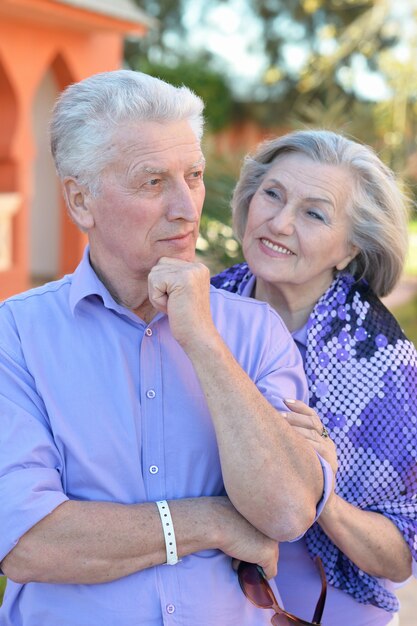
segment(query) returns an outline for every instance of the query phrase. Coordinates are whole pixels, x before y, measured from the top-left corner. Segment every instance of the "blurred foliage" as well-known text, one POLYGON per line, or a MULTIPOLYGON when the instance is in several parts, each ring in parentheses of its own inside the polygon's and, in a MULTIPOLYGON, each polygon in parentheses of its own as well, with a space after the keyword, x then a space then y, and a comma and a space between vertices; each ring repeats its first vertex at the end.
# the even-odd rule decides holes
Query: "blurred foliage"
POLYGON ((168 66, 174 66, 180 58, 186 58, 186 54, 181 54, 172 40, 173 36, 178 41, 184 41, 186 37, 186 26, 183 20, 184 13, 189 0, 135 0, 138 7, 151 17, 157 19, 157 25, 149 30, 145 38, 126 40, 125 45, 125 57, 128 63, 134 58, 135 62, 146 59, 153 63, 162 63, 168 66))
MULTIPOLYGON (((411 276, 417 277, 417 220, 412 220, 409 225, 409 249, 405 266, 404 270, 406 275, 411 276)), ((415 321, 417 321, 417 317, 416 315, 415 321)))
POLYGON ((200 235, 197 245, 197 252, 202 261, 208 265, 213 274, 225 268, 242 260, 240 245, 234 237, 231 225, 231 213, 230 202, 235 184, 237 180, 239 164, 239 159, 230 159, 220 158, 215 154, 210 146, 205 146, 204 152, 207 160, 207 164, 204 178, 206 190, 206 198, 200 228, 200 235))
MULTIPOLYGON (((393 308, 393 313, 407 336, 414 344, 417 348, 417 294, 412 299, 397 307, 393 308)), ((409 252, 405 268, 405 274, 408 279, 417 279, 417 221, 412 221, 409 226, 410 238, 410 243, 409 252)))
MULTIPOLYGON (((150 62, 174 67, 190 56, 188 43, 190 38, 188 14, 191 6, 195 20, 208 31, 224 26, 213 22, 212 11, 222 5, 229 5, 244 16, 246 23, 252 27, 256 24, 259 34, 255 42, 250 42, 252 54, 265 59, 265 71, 254 86, 259 99, 279 100, 285 106, 287 96, 298 86, 304 91, 311 88, 307 81, 315 80, 314 66, 325 66, 329 41, 338 39, 350 25, 354 24, 376 6, 387 3, 375 0, 246 0, 238 2, 217 0, 136 0, 139 7, 158 21, 159 26, 150 30, 146 37, 138 41, 126 41, 125 57, 130 65, 132 57, 137 68, 145 58, 150 62), (295 68, 288 60, 288 52, 292 46, 302 46, 307 60, 304 68, 295 68), (313 65, 308 67, 309 59, 313 65)), ((371 29, 376 51, 393 44, 396 34, 379 29, 380 20, 376 20, 377 28, 371 29)), ((215 63, 215 56, 202 41, 198 49, 192 49, 192 55, 203 56, 207 64, 215 63)), ((362 41, 357 36, 353 45, 348 49, 349 54, 357 53, 362 41)), ((346 63, 346 54, 342 58, 330 64, 334 74, 339 68, 338 63, 346 63)), ((349 33, 348 40, 363 30, 360 26, 349 33)), ((370 64, 373 56, 367 51, 370 64)), ((368 32, 370 20, 365 19, 368 32)), ((377 16, 371 15, 374 23, 377 16)), ((320 72, 324 68, 316 67, 320 72)), ((248 98, 254 94, 248 92, 248 98)))
MULTIPOLYGON (((149 15, 158 19, 161 27, 151 30, 146 38, 138 41, 127 40, 125 44, 125 61, 129 67, 151 74, 176 85, 187 85, 205 101, 205 112, 206 130, 210 133, 215 133, 230 125, 239 116, 238 105, 234 101, 231 88, 223 74, 211 67, 211 56, 207 50, 195 52, 190 56, 186 42, 186 29, 183 19, 186 2, 159 1, 145 0, 136 3, 149 15)), ((231 213, 229 203, 236 180, 238 163, 236 159, 219 158, 213 151, 212 147, 206 145, 204 149, 207 162, 205 177, 206 197, 197 246, 198 255, 210 268, 213 273, 241 259, 239 245, 234 238, 231 226, 231 213)))
POLYGON ((0 606, 2 603, 3 597, 6 584, 7 581, 5 577, 0 576, 0 606))
POLYGON ((233 102, 231 91, 222 75, 207 67, 202 59, 190 61, 181 61, 173 67, 152 63, 147 60, 141 62, 133 57, 130 61, 130 67, 160 78, 177 86, 186 85, 202 98, 205 103, 205 118, 207 129, 211 132, 216 132, 230 124, 232 120, 233 102))
MULTIPOLYGON (((215 9, 226 5, 244 18, 244 22, 259 34, 254 41, 246 36, 248 52, 253 56, 264 60, 264 69, 248 87, 244 100, 271 103, 271 107, 263 107, 264 121, 274 124, 311 100, 324 104, 330 88, 344 103, 344 108, 349 111, 352 101, 362 100, 355 78, 359 69, 384 76, 395 103, 389 124, 396 126, 404 125, 404 101, 410 102, 412 117, 416 117, 416 97, 417 31, 407 27, 417 18, 417 0, 398 1, 388 0, 237 0, 179 0, 136 0, 137 4, 146 12, 158 20, 159 28, 152 28, 144 39, 126 42, 125 57, 128 64, 139 69, 145 69, 146 63, 175 69, 197 57, 202 72, 215 68, 223 73, 226 65, 205 41, 213 31, 229 32, 223 23, 214 21, 215 9), (197 47, 192 37, 195 23, 207 33, 197 47), (402 10, 394 10, 402 4, 402 10)), ((234 92, 243 86, 232 76, 228 76, 230 89, 234 92)), ((395 141, 396 128, 392 128, 393 135, 386 137, 395 141)))
POLYGON ((392 312, 398 321, 405 334, 414 344, 417 349, 417 327, 416 323, 417 315, 417 295, 412 300, 398 307, 394 308, 392 312))
POLYGON ((298 87, 300 94, 294 104, 294 112, 304 111, 313 103, 317 113, 312 122, 320 125, 320 119, 326 119, 325 111, 320 115, 317 105, 333 104, 334 119, 337 120, 337 107, 341 115, 339 124, 343 127, 350 112, 352 134, 361 140, 371 144, 379 151, 381 158, 403 178, 416 177, 416 173, 408 170, 409 157, 416 152, 417 122, 417 83, 415 79, 417 71, 417 2, 412 0, 408 3, 408 14, 394 13, 392 0, 375 0, 366 4, 370 7, 336 36, 333 32, 330 37, 339 45, 329 54, 317 53, 312 55, 302 70, 298 87), (386 98, 365 101, 358 93, 355 83, 357 72, 358 59, 377 75, 383 78, 386 89, 386 98))
MULTIPOLYGON (((332 48, 331 42, 337 40, 340 48, 340 38, 349 26, 359 20, 374 5, 374 0, 248 0, 253 13, 260 22, 262 30, 261 45, 268 62, 268 66, 263 78, 263 92, 266 98, 273 100, 289 97, 291 104, 298 95, 319 87, 320 81, 316 81, 316 75, 322 75, 323 70, 328 67, 333 74, 335 83, 339 82, 336 77, 340 66, 346 59, 334 61, 331 64, 327 62, 332 48), (288 60, 292 47, 303 47, 305 62, 300 66, 293 66, 288 60)), ((378 46, 386 45, 380 37, 378 46)), ((351 55, 355 51, 354 47, 349 51, 351 55)))
MULTIPOLYGON (((411 194, 417 201, 417 16, 417 0, 176 0, 135 0, 140 8, 159 21, 159 28, 153 28, 144 39, 126 42, 125 59, 129 66, 161 77, 175 84, 187 84, 206 101, 207 130, 214 132, 243 119, 252 119, 259 127, 272 129, 318 127, 333 129, 374 147, 386 163, 408 184, 411 194), (247 27, 247 48, 250 56, 263 59, 263 68, 244 91, 240 80, 232 75, 224 60, 209 43, 209 33, 232 32, 232 25, 218 20, 218 10, 223 7, 235 12, 240 29, 247 27), (385 87, 385 96, 364 95, 357 76, 365 72, 385 87), (197 26, 206 29, 196 45, 195 31, 197 26), (256 37, 249 37, 250 32, 256 32, 256 37)), ((202 226, 202 247, 209 246, 202 254, 214 253, 215 263, 233 261, 235 243, 229 238, 230 216, 228 201, 238 173, 235 169, 238 156, 231 154, 219 161, 214 155, 209 159, 206 178, 207 196, 202 226)))
POLYGON ((136 0, 137 4, 149 15, 158 20, 159 27, 151 28, 146 37, 138 40, 126 39, 125 44, 124 59, 130 68, 145 72, 177 85, 187 85, 205 101, 205 116, 208 130, 214 133, 231 123, 233 110, 233 100, 231 88, 222 73, 212 68, 211 63, 212 56, 204 47, 199 50, 193 50, 191 56, 187 41, 187 29, 183 19, 187 0, 178 1, 166 0, 136 0))

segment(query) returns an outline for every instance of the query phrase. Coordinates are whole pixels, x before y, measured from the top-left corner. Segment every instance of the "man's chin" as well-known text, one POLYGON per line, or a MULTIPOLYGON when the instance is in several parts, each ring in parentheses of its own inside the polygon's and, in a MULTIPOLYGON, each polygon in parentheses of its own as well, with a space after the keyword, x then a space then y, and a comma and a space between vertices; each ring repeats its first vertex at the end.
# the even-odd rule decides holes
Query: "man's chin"
POLYGON ((196 254, 195 250, 191 251, 179 251, 166 255, 169 258, 176 258, 174 259, 182 260, 188 262, 194 262, 196 259, 196 254))
POLYGON ((178 252, 167 251, 167 253, 163 254, 157 258, 156 263, 162 259, 174 259, 192 263, 199 259, 196 256, 196 251, 188 252, 184 251, 182 252, 176 251, 178 252))

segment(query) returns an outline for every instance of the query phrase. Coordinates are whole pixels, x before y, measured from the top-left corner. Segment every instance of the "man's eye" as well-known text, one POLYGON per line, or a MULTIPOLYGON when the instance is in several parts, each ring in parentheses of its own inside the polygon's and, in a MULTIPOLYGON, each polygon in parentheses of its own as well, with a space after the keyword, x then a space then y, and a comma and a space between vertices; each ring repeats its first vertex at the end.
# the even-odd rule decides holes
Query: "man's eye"
POLYGON ((143 183, 143 187, 146 188, 148 187, 153 188, 159 187, 161 183, 161 179, 159 178, 153 178, 151 179, 145 180, 143 183))

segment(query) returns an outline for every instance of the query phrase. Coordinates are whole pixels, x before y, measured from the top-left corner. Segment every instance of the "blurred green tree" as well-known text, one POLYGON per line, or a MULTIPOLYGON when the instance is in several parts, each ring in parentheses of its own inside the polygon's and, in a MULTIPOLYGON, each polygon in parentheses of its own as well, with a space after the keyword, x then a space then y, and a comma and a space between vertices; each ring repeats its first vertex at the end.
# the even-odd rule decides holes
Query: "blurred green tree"
MULTIPOLYGON (((414 186, 417 181, 417 162, 410 168, 410 155, 417 153, 417 26, 417 0, 397 1, 389 0, 205 0, 136 0, 146 12, 159 20, 160 27, 138 42, 126 42, 125 58, 129 66, 157 75, 176 84, 188 84, 206 101, 207 130, 215 132, 242 117, 249 116, 261 127, 317 126, 340 130, 375 147, 387 163, 414 186), (261 70, 251 80, 241 80, 213 44, 213 34, 233 32, 233 27, 241 30, 250 57, 260 59, 261 70), (379 95, 364 89, 358 76, 379 82, 379 95), (229 23, 232 15, 236 16, 235 25, 229 23)), ((206 212, 202 224, 210 250, 215 248, 218 240, 229 247, 232 256, 235 243, 219 234, 218 239, 214 237, 214 223, 220 234, 223 221, 229 227, 223 202, 229 199, 237 175, 235 165, 222 160, 220 168, 217 159, 209 159, 208 167, 206 212)), ((230 156, 236 162, 242 155, 230 156)))
POLYGON ((213 273, 242 260, 241 248, 233 235, 231 224, 231 217, 230 200, 238 175, 240 159, 221 158, 213 152, 210 146, 205 145, 204 151, 207 159, 207 167, 205 176, 206 196, 200 227, 200 236, 196 246, 199 254, 210 268, 213 273))
POLYGON ((161 64, 152 63, 146 60, 133 67, 149 74, 160 78, 175 85, 187 85, 205 101, 205 118, 207 129, 214 133, 228 126, 232 122, 233 106, 233 100, 230 88, 222 75, 206 66, 201 59, 189 61, 180 59, 177 65, 173 67, 161 64))
MULTIPOLYGON (((206 130, 210 133, 216 133, 230 125, 235 116, 235 105, 231 88, 224 75, 211 65, 212 54, 205 50, 190 55, 186 40, 186 30, 183 19, 186 2, 174 2, 167 0, 156 2, 147 0, 139 3, 146 12, 159 20, 160 28, 151 31, 146 39, 137 41, 127 40, 125 47, 125 60, 130 67, 158 77, 175 85, 187 85, 205 101, 206 130)), ((230 160, 214 155, 211 147, 205 150, 207 165, 205 177, 206 197, 197 246, 198 253, 210 267, 212 271, 216 271, 240 259, 240 248, 233 236, 229 203, 237 175, 236 168, 230 160)))

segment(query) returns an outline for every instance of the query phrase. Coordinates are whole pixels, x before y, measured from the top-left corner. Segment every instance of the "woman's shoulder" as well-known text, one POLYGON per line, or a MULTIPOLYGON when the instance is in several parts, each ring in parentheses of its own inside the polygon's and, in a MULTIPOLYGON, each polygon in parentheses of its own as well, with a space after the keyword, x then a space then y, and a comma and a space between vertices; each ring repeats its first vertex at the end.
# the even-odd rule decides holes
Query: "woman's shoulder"
MULTIPOLYGON (((358 308, 357 303, 361 304, 362 308, 366 307, 364 314, 364 318, 369 331, 373 331, 376 337, 380 337, 380 342, 384 342, 383 338, 384 336, 389 344, 393 344, 398 340, 409 341, 399 323, 393 314, 386 306, 365 281, 359 281, 352 286, 350 299, 352 303, 352 307, 358 308)), ((413 349, 415 351, 414 345, 410 342, 413 349)))
POLYGON ((328 290, 317 303, 308 322, 309 338, 319 348, 332 345, 339 349, 339 355, 349 361, 364 358, 368 359, 381 357, 390 360, 400 348, 402 353, 407 353, 407 361, 411 356, 413 361, 417 360, 417 352, 413 344, 408 339, 394 316, 364 280, 357 281, 351 276, 346 274, 337 277, 328 290))
POLYGON ((239 263, 224 270, 211 278, 211 284, 217 288, 233 292, 237 292, 239 287, 243 280, 245 280, 251 276, 247 263, 239 263))

